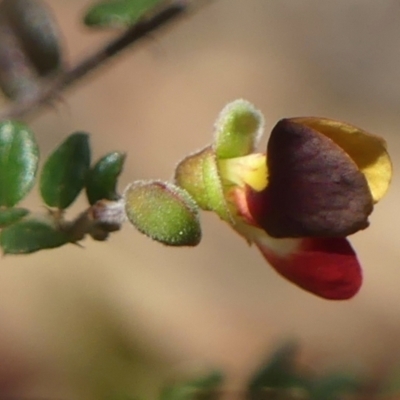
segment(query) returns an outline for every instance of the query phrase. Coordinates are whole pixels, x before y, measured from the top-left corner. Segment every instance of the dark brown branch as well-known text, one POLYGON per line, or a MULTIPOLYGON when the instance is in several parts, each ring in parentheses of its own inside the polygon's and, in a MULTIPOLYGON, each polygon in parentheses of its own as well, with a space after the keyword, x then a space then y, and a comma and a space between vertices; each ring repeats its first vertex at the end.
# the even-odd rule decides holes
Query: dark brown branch
POLYGON ((186 12, 188 7, 187 1, 175 1, 170 5, 158 12, 152 17, 137 24, 125 31, 118 37, 93 54, 89 56, 77 65, 65 71, 51 82, 46 82, 34 96, 25 100, 18 101, 0 111, 0 120, 13 119, 21 119, 29 116, 38 111, 41 107, 51 104, 51 101, 58 97, 61 92, 75 83, 125 49, 145 38, 151 33, 175 20, 186 12))

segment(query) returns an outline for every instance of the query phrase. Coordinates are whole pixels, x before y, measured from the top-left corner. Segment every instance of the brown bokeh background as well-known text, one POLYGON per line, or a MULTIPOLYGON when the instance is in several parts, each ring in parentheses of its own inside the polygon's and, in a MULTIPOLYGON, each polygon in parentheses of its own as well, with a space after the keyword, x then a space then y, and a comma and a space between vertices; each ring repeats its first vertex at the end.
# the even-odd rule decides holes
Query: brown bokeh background
MULTIPOLYGON (((41 144, 43 157, 73 130, 90 131, 95 159, 111 149, 129 152, 120 188, 137 179, 170 179, 175 164, 186 154, 210 142, 215 118, 226 103, 237 98, 247 98, 265 113, 267 131, 282 117, 313 115, 345 120, 386 138, 396 171, 390 192, 372 214, 371 227, 351 238, 364 267, 365 281, 361 291, 352 301, 330 302, 314 297, 280 278, 264 261, 256 249, 250 248, 214 215, 202 213, 204 239, 196 249, 169 249, 149 240, 128 225, 106 243, 84 242, 84 249, 72 245, 26 257, 4 257, 0 264, 0 387, 14 395, 60 399, 101 399, 114 390, 126 389, 154 399, 161 381, 176 371, 209 366, 225 369, 230 384, 239 385, 277 343, 292 337, 301 341, 305 362, 319 369, 343 367, 367 373, 400 360, 400 287, 399 262, 400 250, 399 179, 396 173, 400 165, 400 6, 396 0, 346 0, 334 1, 302 0, 217 0, 194 15, 131 49, 64 95, 54 109, 44 112, 31 123, 41 144)), ((115 33, 88 31, 79 21, 90 0, 48 0, 63 30, 71 65, 115 33)), ((35 193, 27 201, 38 210, 42 207, 35 193)), ((85 206, 82 199, 71 212, 78 212, 85 206)))

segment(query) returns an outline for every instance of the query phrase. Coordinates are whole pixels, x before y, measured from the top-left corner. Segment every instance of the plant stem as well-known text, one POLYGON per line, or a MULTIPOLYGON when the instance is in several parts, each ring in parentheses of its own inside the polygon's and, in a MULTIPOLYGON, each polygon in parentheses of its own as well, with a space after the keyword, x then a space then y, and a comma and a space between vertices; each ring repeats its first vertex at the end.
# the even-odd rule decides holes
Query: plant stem
POLYGON ((30 116, 59 96, 60 92, 71 86, 92 71, 96 69, 125 49, 145 38, 151 33, 175 20, 187 11, 188 5, 186 1, 176 1, 158 12, 150 18, 142 21, 124 31, 120 36, 108 43, 93 54, 90 55, 75 66, 64 71, 50 82, 44 83, 36 93, 31 97, 11 104, 0 111, 0 120, 15 119, 21 119, 30 116))

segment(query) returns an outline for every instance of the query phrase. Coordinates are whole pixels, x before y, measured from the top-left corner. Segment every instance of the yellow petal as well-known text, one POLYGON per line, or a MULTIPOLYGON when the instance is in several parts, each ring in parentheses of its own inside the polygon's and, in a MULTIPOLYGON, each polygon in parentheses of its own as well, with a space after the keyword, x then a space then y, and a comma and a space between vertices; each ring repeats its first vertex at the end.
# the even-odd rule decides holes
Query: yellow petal
POLYGON ((256 153, 241 157, 226 159, 222 159, 218 160, 218 165, 219 173, 223 182, 224 186, 233 185, 243 187, 247 185, 253 188, 254 190, 259 191, 263 190, 267 185, 268 176, 267 171, 266 158, 265 154, 256 153))
POLYGON ((381 137, 373 135, 359 128, 346 123, 341 122, 324 118, 309 117, 291 118, 292 121, 303 124, 319 132, 328 137, 344 150, 353 160, 357 165, 360 170, 366 177, 374 202, 378 202, 385 194, 391 181, 392 171, 392 164, 386 148, 386 143, 381 137))

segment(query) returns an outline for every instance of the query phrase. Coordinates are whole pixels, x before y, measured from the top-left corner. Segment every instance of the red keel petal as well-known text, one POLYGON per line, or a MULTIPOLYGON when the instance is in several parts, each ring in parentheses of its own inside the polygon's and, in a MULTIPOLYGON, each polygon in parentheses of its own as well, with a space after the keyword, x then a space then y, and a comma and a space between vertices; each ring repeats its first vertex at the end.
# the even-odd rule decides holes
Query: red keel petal
POLYGON ((266 259, 277 272, 293 283, 314 294, 327 299, 338 300, 344 300, 352 297, 359 291, 362 281, 362 271, 356 255, 349 242, 344 238, 307 238, 300 239, 298 248, 289 254, 283 255, 274 252, 272 248, 267 247, 260 242, 256 244, 266 259))

